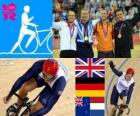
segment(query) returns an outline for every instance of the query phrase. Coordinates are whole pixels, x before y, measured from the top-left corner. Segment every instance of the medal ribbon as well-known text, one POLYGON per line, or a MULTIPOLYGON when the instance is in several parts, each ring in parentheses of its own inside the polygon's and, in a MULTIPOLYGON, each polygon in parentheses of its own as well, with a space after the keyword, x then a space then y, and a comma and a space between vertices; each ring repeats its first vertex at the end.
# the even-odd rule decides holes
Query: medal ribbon
POLYGON ((74 23, 71 27, 69 23, 68 22, 68 25, 70 33, 70 38, 72 39, 74 32, 74 23))
POLYGON ((123 23, 122 23, 119 29, 119 35, 121 33, 123 25, 123 23))
POLYGON ((88 36, 88 32, 87 25, 84 25, 84 37, 87 36, 88 36))
MULTIPOLYGON (((88 25, 86 23, 84 26, 84 40, 86 36, 87 38, 88 36, 88 25)), ((87 41, 86 39, 85 41, 87 41)))
POLYGON ((103 30, 103 32, 106 39, 108 32, 108 22, 107 25, 107 30, 105 29, 102 23, 101 23, 103 30))

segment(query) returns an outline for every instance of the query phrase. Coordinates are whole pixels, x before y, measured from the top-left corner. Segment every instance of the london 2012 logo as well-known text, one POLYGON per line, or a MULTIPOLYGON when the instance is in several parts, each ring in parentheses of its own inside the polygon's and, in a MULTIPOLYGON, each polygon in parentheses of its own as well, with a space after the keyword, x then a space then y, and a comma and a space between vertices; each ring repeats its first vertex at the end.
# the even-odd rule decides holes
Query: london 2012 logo
POLYGON ((0 39, 0 57, 48 57, 52 57, 52 30, 51 26, 52 18, 52 4, 51 0, 46 1, 42 1, 40 2, 39 0, 33 1, 23 2, 25 1, 20 2, 17 0, 13 2, 6 2, 3 0, 1 1, 4 1, 0 3, 1 10, 0 17, 0 39))

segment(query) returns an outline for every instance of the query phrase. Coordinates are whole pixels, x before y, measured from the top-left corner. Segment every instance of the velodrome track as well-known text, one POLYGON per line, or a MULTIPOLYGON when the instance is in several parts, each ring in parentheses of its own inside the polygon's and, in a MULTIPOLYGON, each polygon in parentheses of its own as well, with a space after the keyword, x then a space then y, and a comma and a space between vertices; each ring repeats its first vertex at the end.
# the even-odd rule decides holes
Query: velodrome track
MULTIPOLYGON (((106 97, 107 95, 106 101, 107 105, 106 103, 106 109, 109 110, 110 96, 112 89, 113 86, 116 81, 117 77, 115 75, 114 79, 112 79, 113 75, 114 75, 111 70, 108 64, 108 62, 109 60, 113 60, 116 65, 116 67, 120 67, 121 63, 122 65, 121 70, 123 71, 127 71, 125 70, 129 67, 133 67, 135 70, 135 72, 134 79, 136 83, 135 86, 132 97, 130 103, 129 107, 130 107, 131 110, 129 116, 139 116, 140 114, 140 106, 139 108, 140 104, 139 100, 140 96, 140 60, 138 59, 129 59, 124 63, 122 64, 123 61, 127 59, 107 59, 106 60, 106 85, 105 83, 106 87, 106 95, 107 93, 106 97), (110 85, 110 88, 108 88, 110 83, 111 87, 110 85), (111 84, 111 80, 111 79, 113 80, 111 84)), ((125 116, 124 114, 123 116, 125 116)))
MULTIPOLYGON (((3 102, 3 97, 8 94, 9 91, 11 87, 18 77, 24 73, 34 62, 38 60, 39 59, 0 59, 0 108, 0 116, 4 116, 5 114, 6 108, 10 105, 16 101, 16 97, 13 97, 9 105, 5 105, 3 102)), ((46 116, 74 116, 75 114, 75 106, 74 108, 75 102, 75 86, 74 69, 74 59, 58 59, 56 60, 60 60, 66 65, 64 66, 68 66, 70 79, 69 80, 67 85, 62 95, 56 104, 52 109, 46 116)), ((41 88, 35 90, 28 95, 30 99, 32 99, 36 96, 39 91, 41 91, 41 88)))

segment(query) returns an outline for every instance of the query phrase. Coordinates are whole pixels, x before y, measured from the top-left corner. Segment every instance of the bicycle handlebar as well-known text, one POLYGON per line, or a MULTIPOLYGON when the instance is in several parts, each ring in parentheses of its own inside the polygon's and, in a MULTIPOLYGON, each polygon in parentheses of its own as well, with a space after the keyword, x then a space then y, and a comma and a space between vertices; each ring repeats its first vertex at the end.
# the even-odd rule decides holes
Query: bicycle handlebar
POLYGON ((23 101, 24 105, 27 105, 32 104, 37 100, 39 96, 42 91, 33 99, 33 100, 27 103, 27 101, 30 99, 28 97, 24 98, 24 99, 16 93, 14 93, 15 96, 19 98, 19 99, 23 101))
POLYGON ((20 97, 22 96, 20 96, 16 93, 14 93, 15 96, 19 98, 19 99, 23 101, 23 105, 22 103, 21 108, 23 106, 27 107, 28 110, 31 111, 31 107, 32 103, 30 102, 26 102, 30 99, 28 97, 24 98, 24 99, 20 97))
POLYGON ((32 101, 26 102, 30 99, 28 97, 24 98, 24 99, 16 93, 14 93, 15 96, 19 98, 19 99, 23 101, 23 105, 25 106, 30 110, 31 105, 37 100, 41 93, 43 91, 45 87, 42 89, 42 91, 40 91, 40 92, 32 101))

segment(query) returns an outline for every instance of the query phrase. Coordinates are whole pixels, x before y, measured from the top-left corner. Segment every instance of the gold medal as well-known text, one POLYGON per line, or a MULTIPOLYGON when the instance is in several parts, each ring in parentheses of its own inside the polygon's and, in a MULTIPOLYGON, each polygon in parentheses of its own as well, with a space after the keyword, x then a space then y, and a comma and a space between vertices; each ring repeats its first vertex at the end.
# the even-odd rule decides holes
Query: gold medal
POLYGON ((119 33, 118 36, 119 39, 123 38, 122 37, 121 33, 119 33))

